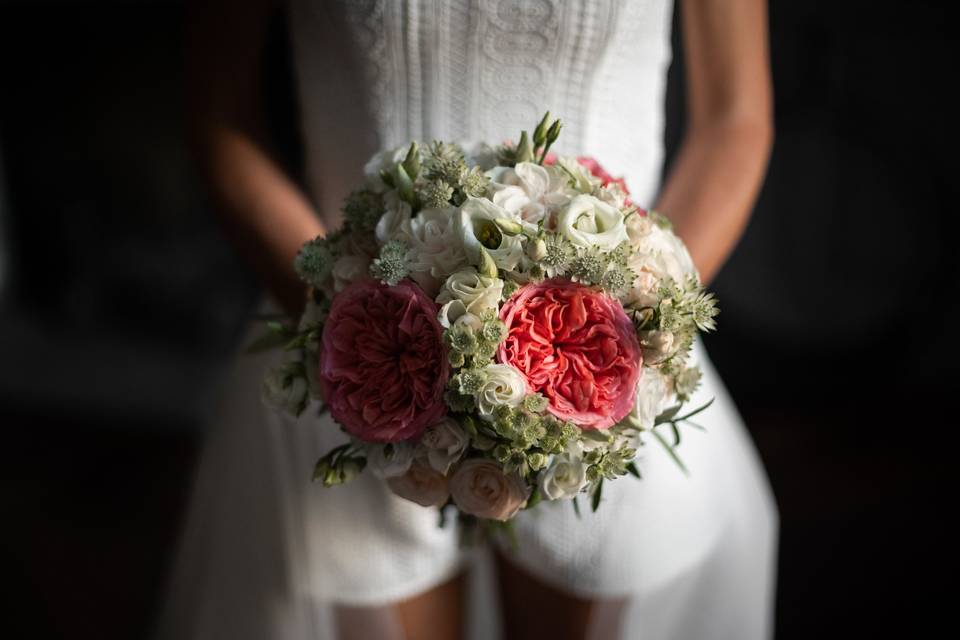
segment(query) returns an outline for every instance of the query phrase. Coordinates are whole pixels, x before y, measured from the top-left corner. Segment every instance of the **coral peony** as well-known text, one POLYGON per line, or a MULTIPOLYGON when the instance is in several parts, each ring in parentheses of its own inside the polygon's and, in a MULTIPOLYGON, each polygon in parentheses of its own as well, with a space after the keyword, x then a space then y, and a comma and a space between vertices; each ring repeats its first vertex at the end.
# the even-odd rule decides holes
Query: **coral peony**
POLYGON ((322 393, 333 418, 355 437, 368 442, 395 442, 416 437, 445 415, 446 407, 442 396, 449 374, 449 367, 442 339, 442 330, 437 320, 438 306, 416 285, 408 280, 391 287, 372 280, 364 280, 351 285, 335 297, 323 332, 318 376, 322 393))
POLYGON ((642 354, 633 325, 618 302, 598 290, 562 279, 555 279, 523 286, 501 308, 501 318, 507 326, 508 336, 500 346, 497 358, 500 362, 513 365, 525 376, 530 390, 542 393, 549 401, 548 411, 560 418, 570 420, 585 429, 605 429, 624 418, 633 408, 642 362, 642 354))

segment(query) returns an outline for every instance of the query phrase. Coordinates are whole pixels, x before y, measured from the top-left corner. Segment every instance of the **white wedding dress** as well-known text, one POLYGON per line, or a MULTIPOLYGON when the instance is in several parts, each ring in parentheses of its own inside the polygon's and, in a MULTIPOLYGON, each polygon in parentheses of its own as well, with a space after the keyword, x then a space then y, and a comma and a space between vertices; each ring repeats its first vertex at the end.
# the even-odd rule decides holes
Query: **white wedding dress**
MULTIPOLYGON (((302 1, 292 3, 290 13, 310 190, 320 212, 337 212, 344 195, 360 181, 362 165, 376 148, 434 139, 500 141, 532 128, 546 109, 564 121, 558 152, 595 155, 612 174, 624 176, 636 202, 650 204, 657 191, 662 159, 663 99, 670 54, 671 3, 660 0, 420 0, 302 1)), ((220 409, 208 437, 158 633, 164 639, 294 640, 331 637, 329 604, 378 605, 408 597, 443 582, 468 564, 478 568, 471 618, 474 638, 495 638, 496 613, 487 554, 460 550, 455 527, 437 528, 437 512, 397 498, 369 473, 345 487, 326 489, 309 481, 314 461, 341 437, 334 425, 309 414, 299 420, 284 419, 259 404, 259 380, 274 356, 239 356, 219 401, 220 409)), ((680 452, 691 473, 686 477, 654 442, 641 450, 642 481, 629 477, 607 484, 601 509, 578 519, 567 502, 546 504, 519 516, 515 562, 544 581, 575 594, 599 600, 629 598, 623 637, 650 640, 757 640, 771 636, 778 519, 765 475, 741 418, 699 343, 694 354, 704 369, 704 381, 691 407, 716 397, 714 405, 699 417, 705 431, 686 428, 680 452)))

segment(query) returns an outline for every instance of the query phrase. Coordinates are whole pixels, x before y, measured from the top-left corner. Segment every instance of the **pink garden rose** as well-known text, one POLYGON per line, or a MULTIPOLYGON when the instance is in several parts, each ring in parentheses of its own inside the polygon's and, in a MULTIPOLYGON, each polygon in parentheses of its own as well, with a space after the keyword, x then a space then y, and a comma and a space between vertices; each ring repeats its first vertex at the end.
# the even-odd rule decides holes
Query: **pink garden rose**
POLYGON ((442 395, 449 375, 449 367, 442 339, 442 330, 437 320, 438 306, 416 285, 408 280, 391 287, 377 281, 366 279, 350 285, 335 297, 323 331, 318 376, 323 397, 330 409, 332 417, 354 436, 366 442, 396 442, 420 435, 424 429, 444 416, 446 408, 442 395))
POLYGON ((627 415, 634 405, 642 361, 642 353, 633 325, 618 302, 600 291, 562 278, 522 286, 502 307, 501 316, 509 334, 498 350, 497 361, 516 367, 525 377, 530 391, 542 393, 549 401, 548 411, 559 418, 572 421, 584 429, 607 429, 627 415))
POLYGON ((500 464, 491 460, 482 458, 472 458, 461 463, 454 472, 449 481, 450 494, 456 505, 465 513, 479 517, 503 521, 508 520, 524 506, 530 493, 526 484, 517 473, 505 474, 500 464))

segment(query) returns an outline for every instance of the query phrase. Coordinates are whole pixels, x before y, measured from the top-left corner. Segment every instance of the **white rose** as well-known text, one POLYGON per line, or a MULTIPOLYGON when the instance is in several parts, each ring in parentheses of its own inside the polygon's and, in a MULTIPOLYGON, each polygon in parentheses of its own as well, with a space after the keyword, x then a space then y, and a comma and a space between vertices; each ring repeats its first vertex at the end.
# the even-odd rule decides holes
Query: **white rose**
POLYGON ((394 494, 425 507, 440 506, 447 502, 450 493, 446 476, 432 468, 416 460, 405 474, 387 479, 387 484, 394 494))
POLYGON ((465 432, 456 420, 448 417, 426 429, 421 438, 420 443, 426 450, 426 457, 431 467, 440 472, 446 474, 450 466, 460 458, 465 450, 469 440, 465 432))
POLYGON ((459 231, 463 247, 470 262, 475 265, 479 265, 481 261, 481 247, 485 248, 500 269, 513 270, 523 256, 521 236, 509 236, 501 232, 494 221, 498 219, 505 219, 520 223, 519 217, 486 199, 470 197, 461 207, 459 213, 459 231))
POLYGON ((643 429, 652 429, 656 418, 671 404, 672 396, 668 380, 659 370, 643 366, 637 391, 637 399, 633 414, 643 429))
POLYGON ((684 283, 689 276, 699 277, 688 250, 682 242, 672 231, 661 228, 655 224, 650 224, 646 233, 642 234, 634 245, 633 252, 629 260, 629 265, 637 274, 642 270, 648 271, 661 279, 669 278, 680 284, 684 283))
POLYGON ((373 443, 367 446, 367 465, 375 476, 382 479, 386 479, 403 475, 409 470, 416 454, 414 446, 406 442, 398 442, 385 445, 373 443), (391 455, 386 455, 389 450, 391 455))
POLYGON ((434 296, 444 278, 467 264, 466 255, 454 219, 456 209, 451 207, 443 209, 428 209, 420 211, 416 216, 401 222, 393 237, 407 243, 411 249, 408 254, 411 276, 429 295, 434 296))
POLYGON ((541 489, 545 497, 550 500, 575 497, 587 483, 586 466, 580 458, 565 454, 554 456, 553 462, 541 476, 541 489))
POLYGON ((384 182, 380 176, 380 171, 392 171, 393 167, 404 160, 409 149, 409 145, 405 145, 397 148, 376 152, 364 166, 364 174, 367 180, 368 189, 381 194, 391 188, 384 182))
POLYGON ((640 346, 642 350, 644 363, 651 364, 657 364, 662 362, 673 354, 675 340, 673 333, 667 331, 652 330, 641 332, 638 336, 640 346))
POLYGON ((472 458, 461 463, 450 478, 450 495, 461 511, 478 517, 505 521, 510 519, 527 501, 529 489, 517 473, 505 474, 501 466, 492 460, 480 458, 472 458))
POLYGON ((405 224, 411 219, 412 213, 411 205, 400 199, 396 192, 389 192, 384 199, 385 211, 381 216, 375 228, 375 235, 378 242, 382 245, 396 238, 405 224))
POLYGON ((299 415, 305 407, 308 399, 308 383, 304 375, 304 368, 301 362, 288 362, 268 371, 261 385, 261 398, 264 403, 275 410, 283 411, 295 416, 299 415))
POLYGON ((465 268, 450 275, 444 283, 442 289, 436 299, 439 304, 445 304, 458 299, 463 303, 465 311, 479 317, 485 309, 497 309, 502 295, 504 284, 502 279, 481 275, 474 268, 465 268))
POLYGON ((492 420, 492 413, 497 405, 505 405, 513 407, 521 405, 526 394, 527 390, 526 380, 519 370, 510 365, 502 364, 491 364, 483 368, 487 378, 476 394, 479 413, 485 420, 492 420))
POLYGON ((557 215, 556 230, 576 246, 583 247, 596 246, 603 250, 612 250, 621 243, 628 240, 622 213, 616 208, 591 195, 579 195, 571 200, 557 215))
POLYGON ((362 279, 369 277, 369 268, 371 260, 368 257, 359 255, 342 255, 335 262, 332 270, 333 286, 335 292, 340 292, 350 284, 362 279))

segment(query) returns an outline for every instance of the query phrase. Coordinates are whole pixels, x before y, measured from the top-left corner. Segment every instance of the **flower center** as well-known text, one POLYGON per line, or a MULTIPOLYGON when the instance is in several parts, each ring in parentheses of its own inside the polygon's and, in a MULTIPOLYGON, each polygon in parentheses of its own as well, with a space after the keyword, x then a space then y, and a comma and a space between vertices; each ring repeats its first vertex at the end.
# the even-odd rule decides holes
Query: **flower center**
POLYGON ((498 227, 493 221, 487 220, 474 220, 474 233, 479 242, 488 249, 498 249, 502 241, 502 235, 498 227))

